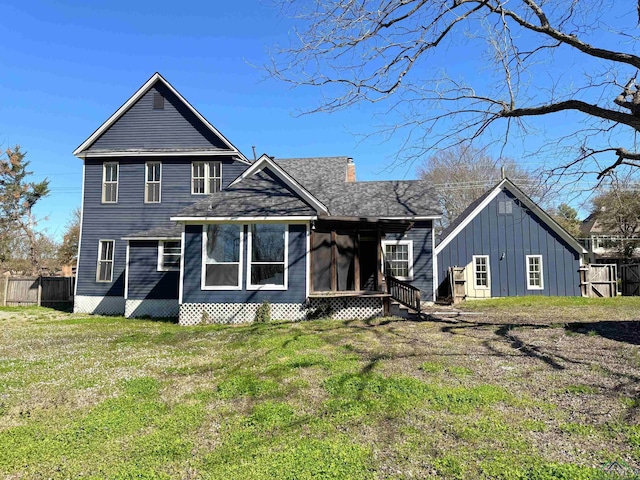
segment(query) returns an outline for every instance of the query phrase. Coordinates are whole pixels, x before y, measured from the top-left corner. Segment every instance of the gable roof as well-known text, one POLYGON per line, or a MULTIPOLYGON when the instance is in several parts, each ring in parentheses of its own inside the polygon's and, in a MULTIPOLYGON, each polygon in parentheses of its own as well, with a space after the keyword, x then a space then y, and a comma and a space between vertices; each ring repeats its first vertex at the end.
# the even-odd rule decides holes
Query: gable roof
POLYGON ((231 184, 228 188, 212 194, 179 212, 176 216, 170 218, 175 221, 206 220, 229 220, 249 218, 263 220, 278 218, 286 218, 291 220, 312 219, 317 217, 316 210, 304 200, 267 167, 258 171, 251 175, 231 184))
MULTIPOLYGON (((213 134, 227 148, 208 151, 196 150, 192 153, 206 155, 219 154, 234 155, 240 160, 246 163, 250 163, 243 154, 212 125, 166 80, 157 71, 115 112, 79 146, 74 150, 73 154, 79 158, 83 158, 89 154, 99 157, 100 153, 88 152, 92 145, 116 123, 120 119, 152 88, 159 83, 165 88, 169 90, 188 111, 195 116, 197 120, 205 130, 213 134)), ((106 154, 110 156, 131 155, 139 154, 143 155, 166 154, 166 150, 155 151, 145 148, 144 152, 129 151, 110 151, 106 154)))
POLYGON ((436 255, 440 253, 448 243, 460 233, 501 191, 506 190, 510 192, 557 234, 570 246, 578 253, 588 253, 582 245, 558 223, 533 201, 519 188, 512 182, 508 178, 504 178, 494 187, 486 192, 480 197, 469 205, 441 234, 439 242, 436 246, 435 251, 436 255))

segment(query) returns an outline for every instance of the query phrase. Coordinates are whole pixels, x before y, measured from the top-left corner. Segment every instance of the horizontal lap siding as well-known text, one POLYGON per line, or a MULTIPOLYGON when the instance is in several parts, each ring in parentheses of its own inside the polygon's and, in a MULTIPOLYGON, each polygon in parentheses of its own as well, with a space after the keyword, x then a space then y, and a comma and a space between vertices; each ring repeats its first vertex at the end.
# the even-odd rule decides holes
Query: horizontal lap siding
POLYGON ((93 143, 88 152, 99 150, 110 150, 178 148, 195 148, 229 150, 228 146, 199 120, 180 100, 163 85, 158 83, 145 94, 104 133, 93 143), (161 93, 165 98, 164 109, 153 109, 153 98, 155 93, 161 93))
POLYGON ((385 239, 409 240, 413 240, 413 281, 407 282, 423 291, 422 298, 424 301, 432 299, 433 293, 433 284, 434 280, 433 275, 433 230, 431 221, 425 221, 423 222, 416 222, 413 227, 405 235, 387 234, 385 239))
MULTIPOLYGON (((191 160, 211 160, 203 157, 152 157, 154 158, 85 159, 85 180, 83 206, 82 233, 78 275, 77 295, 114 296, 124 296, 124 275, 126 251, 126 242, 121 237, 169 223, 169 218, 185 207, 204 198, 200 195, 191 195, 191 160), (114 271, 114 281, 109 283, 95 282, 99 239, 115 240, 114 271), (161 204, 144 204, 145 161, 162 161, 161 204), (118 160, 119 167, 118 204, 101 204, 102 186, 102 169, 103 161, 118 160)), ((246 164, 228 159, 224 159, 222 168, 224 188, 247 168, 246 164)))
POLYGON ((464 267, 471 263, 473 255, 489 255, 491 292, 492 297, 535 295, 579 296, 579 255, 562 239, 539 218, 516 200, 510 192, 502 191, 454 238, 440 252, 437 259, 439 283, 446 280, 448 267, 455 266, 464 267), (526 255, 543 255, 544 290, 527 290, 526 267, 526 255), (502 200, 513 200, 513 215, 498 215, 498 203, 502 200))
POLYGON ((251 290, 246 290, 247 260, 247 229, 244 228, 243 266, 242 279, 242 290, 217 291, 207 290, 201 290, 202 258, 202 225, 186 225, 185 230, 185 245, 183 303, 259 303, 266 301, 273 303, 303 303, 306 299, 306 248, 307 242, 305 225, 289 225, 289 236, 288 255, 289 259, 288 282, 288 290, 283 291, 251 290))
POLYGON ((157 271, 158 259, 158 241, 131 241, 129 250, 128 299, 178 299, 178 291, 179 271, 157 271))

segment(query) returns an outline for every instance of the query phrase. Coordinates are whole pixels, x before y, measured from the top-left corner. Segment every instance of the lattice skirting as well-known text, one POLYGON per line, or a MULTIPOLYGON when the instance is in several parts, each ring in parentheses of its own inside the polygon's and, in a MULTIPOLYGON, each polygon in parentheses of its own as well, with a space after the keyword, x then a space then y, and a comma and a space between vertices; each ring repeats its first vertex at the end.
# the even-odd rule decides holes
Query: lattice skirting
MULTIPOLYGON (((331 318, 344 320, 351 319, 363 319, 383 316, 383 307, 381 298, 346 297, 342 298, 314 298, 303 304, 297 303, 271 303, 271 319, 276 320, 300 321, 310 318, 331 318)), ((180 305, 179 320, 180 325, 194 325, 212 323, 220 323, 233 324, 254 322, 256 311, 261 304, 258 303, 185 303, 180 305)))
POLYGON ((177 299, 127 299, 125 306, 125 316, 129 318, 142 317, 148 317, 161 318, 172 317, 176 318, 179 314, 179 305, 177 299))
POLYGON ((125 312, 125 301, 124 297, 108 296, 82 296, 76 295, 74 299, 74 313, 85 313, 107 315, 123 315, 125 312))

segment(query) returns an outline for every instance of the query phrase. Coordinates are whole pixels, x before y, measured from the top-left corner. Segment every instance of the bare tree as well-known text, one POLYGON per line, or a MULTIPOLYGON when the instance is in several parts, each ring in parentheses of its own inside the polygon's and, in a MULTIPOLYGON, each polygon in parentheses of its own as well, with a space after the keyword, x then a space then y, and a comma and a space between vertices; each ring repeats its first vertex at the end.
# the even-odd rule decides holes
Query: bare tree
POLYGON ((518 166, 514 160, 504 159, 499 162, 492 158, 484 149, 480 149, 467 144, 459 144, 447 150, 440 151, 426 159, 418 169, 418 174, 421 179, 427 180, 433 185, 443 213, 441 224, 444 228, 459 215, 463 212, 466 207, 499 182, 504 168, 505 175, 536 201, 540 202, 544 198, 550 200, 548 193, 549 189, 542 184, 540 177, 518 166))
POLYGON ((364 102, 381 103, 383 115, 391 120, 382 130, 391 135, 402 134, 405 159, 424 158, 434 152, 483 135, 484 143, 522 141, 544 135, 545 141, 531 150, 540 158, 552 156, 561 160, 548 173, 571 175, 595 174, 600 178, 622 165, 640 166, 640 152, 634 137, 640 130, 640 91, 636 82, 640 59, 635 53, 638 37, 638 4, 616 0, 514 0, 510 2, 491 0, 276 0, 296 22, 297 29, 290 45, 276 50, 267 69, 271 75, 294 85, 321 87, 322 103, 306 110, 331 112, 364 102), (564 115, 561 119, 571 131, 541 132, 544 117, 564 115))

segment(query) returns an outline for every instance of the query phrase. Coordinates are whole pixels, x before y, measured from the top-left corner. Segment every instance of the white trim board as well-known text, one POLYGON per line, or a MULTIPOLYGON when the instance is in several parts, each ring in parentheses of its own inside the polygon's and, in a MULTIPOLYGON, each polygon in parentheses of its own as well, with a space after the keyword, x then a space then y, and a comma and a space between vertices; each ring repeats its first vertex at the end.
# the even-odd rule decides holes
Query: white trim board
POLYGON ((314 196, 292 177, 281 167, 277 164, 267 155, 264 154, 257 160, 228 186, 232 186, 240 182, 244 179, 261 171, 266 167, 290 188, 301 198, 311 205, 315 210, 321 213, 329 214, 328 208, 314 196))
POLYGON ((437 256, 468 224, 498 196, 499 193, 506 189, 511 193, 553 230, 557 234, 564 240, 578 253, 584 254, 589 253, 570 234, 514 184, 507 178, 498 183, 493 189, 475 209, 463 219, 463 221, 452 231, 436 246, 434 254, 437 256))
POLYGON ((203 116, 157 71, 134 94, 78 147, 74 150, 73 155, 83 159, 82 153, 87 149, 109 128, 120 118, 144 95, 158 82, 162 82, 177 98, 185 104, 189 109, 206 127, 223 141, 228 146, 229 150, 228 154, 232 153, 238 155, 240 160, 248 164, 251 164, 242 153, 203 116))
POLYGON ((215 217, 170 217, 171 221, 181 222, 187 224, 218 223, 272 223, 306 223, 313 220, 317 220, 318 216, 269 216, 255 217, 251 216, 245 217, 215 217))

